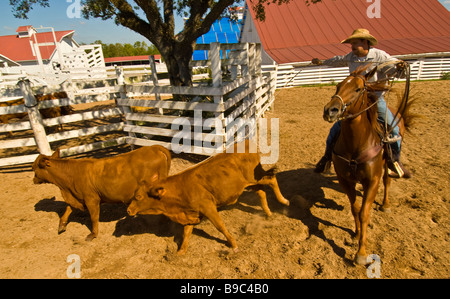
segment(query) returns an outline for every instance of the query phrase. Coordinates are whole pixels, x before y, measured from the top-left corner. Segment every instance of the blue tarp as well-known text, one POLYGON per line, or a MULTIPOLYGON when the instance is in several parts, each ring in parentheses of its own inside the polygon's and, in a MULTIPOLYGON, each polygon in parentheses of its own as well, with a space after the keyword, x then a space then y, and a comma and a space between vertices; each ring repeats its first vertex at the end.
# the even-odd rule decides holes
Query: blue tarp
MULTIPOLYGON (((239 36, 241 27, 241 23, 238 21, 230 20, 230 18, 224 18, 215 21, 211 27, 210 31, 203 35, 197 39, 197 44, 209 44, 214 42, 225 43, 239 43, 239 36)), ((193 54, 193 60, 207 60, 208 58, 207 51, 201 50, 196 50, 193 54)), ((221 50, 221 56, 224 60, 223 54, 221 50)), ((227 56, 229 51, 226 52, 227 56)))

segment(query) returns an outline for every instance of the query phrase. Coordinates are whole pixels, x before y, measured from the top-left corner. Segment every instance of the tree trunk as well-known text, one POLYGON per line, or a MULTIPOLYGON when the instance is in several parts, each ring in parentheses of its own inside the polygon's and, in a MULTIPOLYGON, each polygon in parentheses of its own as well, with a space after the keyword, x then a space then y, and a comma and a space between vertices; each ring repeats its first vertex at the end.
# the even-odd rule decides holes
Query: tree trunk
POLYGON ((167 66, 170 81, 171 85, 176 86, 192 86, 192 73, 189 64, 192 58, 193 53, 194 45, 184 45, 179 43, 175 43, 174 47, 165 47, 161 54, 167 66))

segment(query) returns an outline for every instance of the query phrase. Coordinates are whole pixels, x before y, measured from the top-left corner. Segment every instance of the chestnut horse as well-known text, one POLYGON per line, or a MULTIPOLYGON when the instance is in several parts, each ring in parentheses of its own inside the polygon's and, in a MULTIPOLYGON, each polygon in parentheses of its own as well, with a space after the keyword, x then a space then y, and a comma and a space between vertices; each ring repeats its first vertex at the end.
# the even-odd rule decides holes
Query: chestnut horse
MULTIPOLYGON (((355 258, 356 263, 362 265, 367 264, 366 242, 367 234, 367 228, 370 216, 370 211, 378 190, 380 180, 384 171, 383 179, 384 187, 384 197, 382 209, 389 210, 388 192, 390 181, 386 157, 382 140, 382 130, 377 120, 377 96, 370 91, 379 91, 388 89, 386 81, 382 83, 367 81, 376 73, 377 67, 365 75, 361 75, 370 65, 355 71, 338 85, 336 92, 332 97, 329 103, 325 105, 323 118, 330 123, 341 119, 341 130, 340 135, 334 147, 332 159, 339 182, 350 200, 352 213, 355 221, 355 239, 359 241, 359 248, 355 258), (356 185, 359 181, 363 187, 363 194, 362 207, 356 201, 356 185)), ((406 115, 409 109, 405 108, 402 117, 397 116, 400 120, 399 124, 400 134, 404 135, 406 122, 410 120, 406 115)))

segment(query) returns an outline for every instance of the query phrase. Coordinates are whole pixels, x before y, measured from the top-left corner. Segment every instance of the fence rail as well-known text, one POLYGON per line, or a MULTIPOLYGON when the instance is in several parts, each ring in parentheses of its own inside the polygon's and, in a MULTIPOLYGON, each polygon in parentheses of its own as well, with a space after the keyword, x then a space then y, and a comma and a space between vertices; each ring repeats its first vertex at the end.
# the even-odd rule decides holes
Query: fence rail
POLYGON ((61 85, 68 97, 37 102, 32 90, 31 83, 38 85, 38 81, 20 80, 21 90, 8 89, 0 100, 0 117, 27 113, 30 120, 0 124, 0 167, 33 162, 39 153, 49 154, 63 143, 62 156, 69 156, 103 148, 125 144, 142 146, 160 144, 174 151, 174 137, 181 136, 183 150, 206 155, 213 154, 215 150, 224 151, 243 130, 249 135, 248 126, 244 120, 261 117, 273 103, 276 84, 276 76, 274 71, 263 76, 261 70, 261 45, 253 44, 220 45, 216 43, 209 45, 201 45, 201 49, 209 51, 210 60, 202 63, 211 69, 212 82, 198 82, 190 87, 178 87, 167 85, 167 81, 159 81, 147 82, 130 84, 126 79, 127 73, 121 68, 117 68, 114 78, 100 80, 104 87, 87 87, 83 85, 97 86, 98 82, 91 76, 85 76, 84 81, 70 80, 61 85), (71 114, 42 119, 42 109, 58 109, 70 105, 75 109, 71 114), (220 50, 231 50, 230 59, 220 60, 220 50), (20 104, 10 105, 9 101, 24 99, 20 104), (166 94, 175 99, 160 99, 161 94, 166 94), (228 68, 229 74, 223 74, 223 68, 228 68), (63 125, 63 131, 53 131, 63 125), (96 107, 79 108, 87 105, 96 107))
MULTIPOLYGON (((0 117, 3 122, 0 126, 0 167, 31 163, 40 153, 49 154, 62 145, 61 156, 69 156, 124 144, 143 146, 160 144, 174 151, 180 150, 209 155, 217 151, 222 151, 243 136, 254 133, 255 123, 273 105, 275 88, 338 82, 348 75, 347 68, 310 67, 305 64, 281 65, 272 69, 261 68, 261 46, 257 44, 236 44, 222 45, 215 43, 209 45, 199 45, 197 49, 209 51, 209 61, 192 62, 192 66, 201 66, 210 68, 211 80, 196 82, 190 87, 169 86, 167 80, 158 80, 155 63, 150 63, 139 74, 152 76, 144 83, 132 83, 126 78, 137 75, 135 67, 114 69, 114 74, 109 68, 107 77, 96 78, 95 68, 85 73, 82 80, 73 78, 68 74, 46 74, 39 77, 20 73, 1 77, 0 90, 0 117), (48 93, 57 89, 66 91, 67 97, 38 102, 33 94, 43 90, 48 93), (43 109, 61 109, 67 106, 75 108, 71 114, 42 118, 43 109), (227 59, 221 59, 220 52, 231 49, 227 59), (16 116, 22 120, 15 122, 3 121, 16 116), (58 84, 50 87, 49 81, 58 84), (28 81, 20 78, 28 77, 28 81)), ((400 57, 408 60, 411 66, 413 80, 436 79, 450 70, 450 57, 444 57, 400 57)))
MULTIPOLYGON (((349 74, 348 67, 338 67, 314 66, 307 62, 306 63, 286 64, 280 65, 276 67, 277 71, 277 88, 300 86, 305 85, 328 84, 343 81, 349 74)), ((429 58, 425 53, 423 56, 417 55, 412 55, 394 56, 400 59, 407 61, 411 66, 411 80, 421 80, 440 79, 443 74, 450 72, 450 52, 447 53, 431 54, 429 58), (435 55, 443 55, 438 57, 435 55)), ((273 66, 265 66, 264 69, 273 69, 273 66)))

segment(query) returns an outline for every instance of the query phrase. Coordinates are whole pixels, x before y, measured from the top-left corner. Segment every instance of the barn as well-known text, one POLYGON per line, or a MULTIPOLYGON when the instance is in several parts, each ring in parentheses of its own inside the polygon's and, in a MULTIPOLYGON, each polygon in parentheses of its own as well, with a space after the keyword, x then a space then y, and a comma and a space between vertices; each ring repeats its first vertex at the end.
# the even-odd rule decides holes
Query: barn
POLYGON ((101 46, 96 45, 80 46, 74 39, 75 30, 56 31, 50 27, 44 27, 36 28, 30 25, 25 26, 20 26, 16 31, 17 35, 0 36, 0 70, 2 73, 19 72, 25 72, 30 74, 41 73, 53 73, 62 70, 69 70, 74 68, 99 67, 105 66, 101 50, 101 46))
MULTIPOLYGON (((240 42, 257 42, 262 44, 263 50, 263 65, 276 65, 280 69, 286 71, 286 78, 299 72, 298 65, 303 67, 309 64, 312 58, 326 59, 338 55, 345 55, 350 51, 349 46, 339 43, 347 37, 357 28, 366 28, 379 40, 377 47, 394 56, 409 60, 416 65, 413 69, 415 75, 419 75, 418 79, 435 79, 445 72, 450 72, 450 12, 437 0, 397 0, 393 1, 379 0, 375 1, 355 0, 323 1, 319 3, 309 5, 303 0, 291 1, 287 4, 277 5, 272 4, 265 7, 266 17, 264 22, 256 20, 251 0, 246 0, 246 7, 240 42)), ((304 83, 324 83, 343 77, 347 74, 341 72, 337 77, 328 77, 326 73, 320 73, 321 79, 314 80, 313 75, 309 75, 311 80, 304 80, 304 83)), ((317 78, 322 67, 313 70, 317 78)), ((307 75, 308 71, 301 74, 307 75)), ((337 68, 334 72, 340 72, 337 68)))

